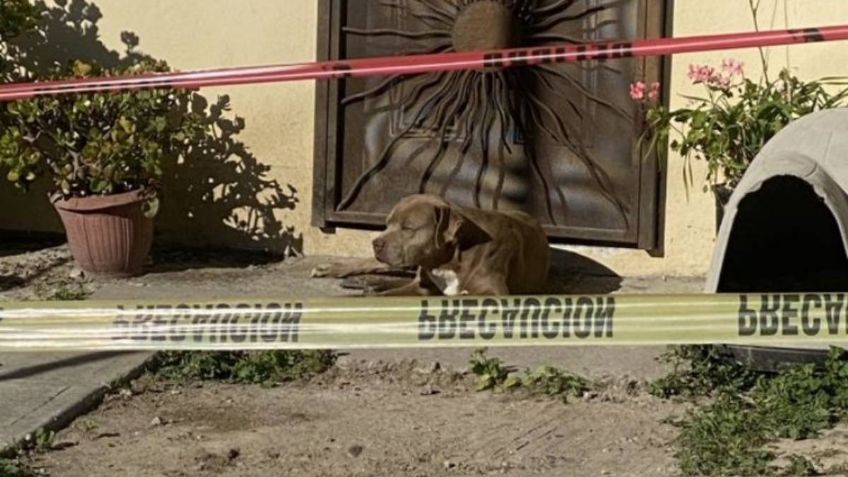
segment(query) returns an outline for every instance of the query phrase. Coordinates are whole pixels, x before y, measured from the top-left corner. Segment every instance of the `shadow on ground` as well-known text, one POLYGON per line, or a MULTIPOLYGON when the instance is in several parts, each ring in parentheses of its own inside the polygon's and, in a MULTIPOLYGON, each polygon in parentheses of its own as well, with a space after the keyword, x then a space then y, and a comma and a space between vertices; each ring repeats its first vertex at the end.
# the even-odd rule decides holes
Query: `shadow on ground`
MULTIPOLYGON (((550 278, 547 290, 539 290, 539 293, 560 294, 608 294, 618 291, 622 288, 623 278, 612 270, 598 262, 584 256, 568 251, 552 249, 550 278)), ((377 291, 395 288, 409 283, 414 277, 414 272, 395 271, 395 273, 372 274, 353 276, 341 280, 341 286, 346 289, 355 290, 368 290, 377 291)))
POLYGON ((563 294, 606 294, 618 291, 622 288, 623 278, 611 269, 596 261, 573 252, 553 249, 551 259, 551 284, 548 293, 563 294))
POLYGON ((57 235, 44 235, 40 234, 36 236, 29 234, 12 233, 0 231, 0 258, 29 252, 33 252, 59 246, 65 243, 64 237, 57 235))
POLYGON ((0 240, 0 292, 30 287, 40 280, 46 279, 65 268, 69 268, 72 260, 63 246, 64 238, 60 236, 20 234, 1 232, 2 236, 0 240))
POLYGON ((151 262, 145 269, 145 275, 157 274, 205 268, 214 268, 218 269, 231 268, 240 268, 269 265, 282 262, 285 258, 280 255, 257 251, 225 249, 221 248, 189 249, 170 247, 156 248, 152 254, 151 262))

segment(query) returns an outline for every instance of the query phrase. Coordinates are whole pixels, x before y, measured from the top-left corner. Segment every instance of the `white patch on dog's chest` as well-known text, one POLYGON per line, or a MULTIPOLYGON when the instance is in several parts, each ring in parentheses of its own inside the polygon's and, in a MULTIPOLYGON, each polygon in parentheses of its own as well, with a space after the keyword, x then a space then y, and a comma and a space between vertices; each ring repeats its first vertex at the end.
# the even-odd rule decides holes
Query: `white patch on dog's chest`
POLYGON ((430 271, 430 273, 436 284, 446 296, 457 296, 467 294, 467 291, 461 290, 459 278, 455 271, 451 270, 435 269, 430 271))

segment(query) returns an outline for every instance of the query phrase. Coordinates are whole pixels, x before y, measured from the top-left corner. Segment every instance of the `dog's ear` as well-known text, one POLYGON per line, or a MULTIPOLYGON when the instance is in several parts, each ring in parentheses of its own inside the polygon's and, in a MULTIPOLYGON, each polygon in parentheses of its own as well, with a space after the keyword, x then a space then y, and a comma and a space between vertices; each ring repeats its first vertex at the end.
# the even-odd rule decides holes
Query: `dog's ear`
POLYGON ((480 227, 461 212, 458 208, 450 206, 437 207, 436 213, 437 215, 437 228, 436 235, 437 245, 444 244, 452 244, 461 250, 465 250, 474 246, 490 241, 492 237, 480 227))

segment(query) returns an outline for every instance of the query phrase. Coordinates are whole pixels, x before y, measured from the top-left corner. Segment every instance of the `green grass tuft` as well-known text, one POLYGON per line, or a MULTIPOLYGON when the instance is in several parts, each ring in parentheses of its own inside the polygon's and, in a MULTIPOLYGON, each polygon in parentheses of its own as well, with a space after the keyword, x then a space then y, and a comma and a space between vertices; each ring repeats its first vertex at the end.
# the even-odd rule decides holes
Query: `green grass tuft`
POLYGON ((334 365, 337 357, 335 353, 330 351, 269 351, 251 352, 165 352, 159 353, 150 368, 153 373, 161 378, 178 381, 195 380, 207 380, 222 381, 231 383, 271 385, 282 382, 308 379, 326 371, 334 365))
MULTIPOLYGON (((832 349, 823 370, 811 364, 792 367, 776 374, 755 374, 729 362, 722 363, 717 351, 700 349, 672 350, 673 359, 681 361, 691 360, 688 366, 676 367, 670 376, 655 384, 654 393, 664 397, 707 395, 716 397, 711 404, 689 413, 683 421, 676 454, 682 472, 687 475, 730 476, 772 475, 780 471, 774 464, 776 455, 765 447, 779 438, 798 439, 815 438, 821 431, 832 428, 848 410, 848 355, 843 349, 832 349)), ((782 471, 790 475, 817 475, 816 465, 804 456, 788 456, 790 464, 782 471)))
POLYGON ((729 359, 721 348, 714 346, 682 346, 670 348, 660 359, 664 362, 671 364, 673 368, 671 373, 653 382, 650 389, 651 394, 661 398, 680 397, 690 397, 710 395, 725 390, 735 391, 750 389, 756 382, 757 374, 729 359))
POLYGON ((34 477, 39 474, 27 464, 22 462, 18 459, 14 459, 0 458, 0 477, 34 477))

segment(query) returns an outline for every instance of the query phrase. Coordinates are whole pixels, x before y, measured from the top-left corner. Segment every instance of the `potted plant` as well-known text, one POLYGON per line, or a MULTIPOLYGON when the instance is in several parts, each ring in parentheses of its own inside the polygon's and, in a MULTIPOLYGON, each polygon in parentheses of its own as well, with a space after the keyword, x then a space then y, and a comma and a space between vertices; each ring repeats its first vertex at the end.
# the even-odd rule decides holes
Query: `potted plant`
POLYGON ((640 82, 631 86, 631 98, 645 105, 646 137, 650 139, 649 151, 659 145, 658 152, 664 153, 664 145, 669 144, 671 150, 680 154, 684 160, 684 180, 688 190, 694 183, 692 160, 704 160, 707 164, 705 191, 712 190, 716 199, 718 225, 722 221, 724 207, 750 164, 765 144, 776 134, 792 121, 815 111, 842 106, 848 96, 848 88, 830 92, 827 87, 841 84, 834 78, 826 78, 816 81, 802 81, 784 68, 773 81, 766 76, 760 81, 754 81, 745 76, 743 63, 727 58, 719 68, 705 65, 690 65, 688 77, 695 84, 702 85, 705 93, 701 96, 685 96, 689 101, 688 107, 672 110, 657 103, 659 84, 654 84, 649 88, 640 82))
MULTIPOLYGON (((153 233, 153 218, 158 208, 158 187, 162 161, 185 153, 204 128, 197 114, 191 112, 189 92, 170 90, 148 90, 136 92, 111 92, 38 98, 10 103, 7 108, 6 127, 0 134, 0 166, 5 167, 7 179, 23 189, 40 177, 48 176, 52 182, 51 201, 57 210, 65 228, 70 248, 78 267, 94 274, 125 276, 140 274, 150 249, 153 233)), ((108 71, 94 64, 79 61, 70 66, 70 71, 55 76, 83 78, 92 76, 135 75, 169 71, 165 63, 146 59, 128 67, 108 71)))

